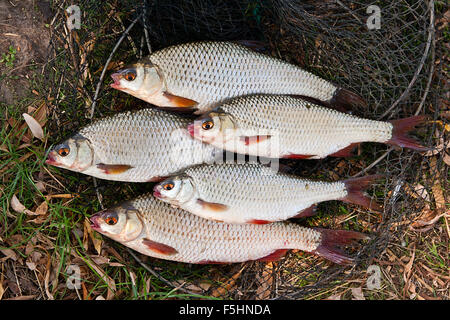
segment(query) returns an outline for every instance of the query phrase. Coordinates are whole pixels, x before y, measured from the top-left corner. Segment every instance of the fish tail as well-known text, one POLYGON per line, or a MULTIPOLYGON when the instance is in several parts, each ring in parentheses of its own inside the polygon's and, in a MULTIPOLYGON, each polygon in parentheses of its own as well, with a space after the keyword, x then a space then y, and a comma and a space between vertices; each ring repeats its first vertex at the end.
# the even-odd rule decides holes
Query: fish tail
POLYGON ((348 179, 343 181, 347 190, 347 194, 344 198, 340 199, 345 202, 360 205, 371 209, 377 211, 381 211, 383 207, 379 204, 372 200, 371 198, 364 195, 364 191, 376 180, 381 179, 384 175, 371 175, 359 178, 354 178, 348 179))
POLYGON ((317 231, 321 233, 321 243, 312 253, 319 256, 323 257, 335 263, 340 264, 345 264, 349 265, 354 263, 353 259, 347 256, 341 247, 347 245, 351 244, 358 240, 367 240, 371 238, 363 233, 353 231, 341 230, 331 230, 319 228, 313 228, 317 231))
POLYGON ((329 102, 329 104, 337 108, 338 108, 351 111, 350 107, 361 106, 366 107, 367 103, 363 98, 356 94, 346 89, 341 88, 337 88, 333 96, 329 102))
POLYGON ((393 126, 392 133, 392 138, 386 142, 388 144, 408 148, 419 151, 427 151, 431 149, 431 148, 420 145, 417 141, 407 136, 407 134, 414 129, 414 127, 423 123, 428 119, 426 116, 421 115, 419 116, 414 116, 402 119, 389 121, 393 126))

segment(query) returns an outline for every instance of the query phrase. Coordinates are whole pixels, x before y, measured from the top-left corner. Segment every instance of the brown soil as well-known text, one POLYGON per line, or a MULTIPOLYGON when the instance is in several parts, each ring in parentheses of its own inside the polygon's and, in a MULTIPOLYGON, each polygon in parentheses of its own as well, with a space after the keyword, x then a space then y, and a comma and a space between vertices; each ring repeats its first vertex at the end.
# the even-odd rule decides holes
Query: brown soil
POLYGON ((9 52, 9 47, 13 46, 17 51, 12 67, 7 67, 4 63, 0 63, 0 103, 13 104, 19 99, 31 95, 30 80, 34 71, 30 68, 35 68, 41 65, 46 61, 47 51, 49 44, 50 35, 49 28, 45 27, 45 24, 50 22, 51 14, 48 1, 16 0, 0 0, 0 54, 9 52))

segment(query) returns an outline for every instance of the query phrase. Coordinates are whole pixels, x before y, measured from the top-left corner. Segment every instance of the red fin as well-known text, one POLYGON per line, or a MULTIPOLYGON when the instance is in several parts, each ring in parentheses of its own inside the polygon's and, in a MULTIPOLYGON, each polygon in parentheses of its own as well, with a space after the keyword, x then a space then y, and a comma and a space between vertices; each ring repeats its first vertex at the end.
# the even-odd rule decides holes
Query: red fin
POLYGON ((156 252, 160 254, 171 255, 176 254, 177 252, 177 250, 167 245, 153 241, 148 239, 145 239, 141 242, 151 250, 156 252))
POLYGON ((317 206, 318 205, 314 204, 309 207, 303 210, 296 215, 291 218, 300 218, 314 216, 317 212, 317 206))
POLYGON ((314 156, 312 155, 306 155, 292 154, 288 154, 290 155, 286 155, 281 158, 290 159, 308 159, 314 156))
POLYGON ((227 207, 229 206, 218 203, 213 203, 205 201, 201 199, 199 199, 196 201, 204 207, 202 208, 209 210, 217 212, 225 211, 229 208, 227 207))
POLYGON ((336 108, 343 108, 347 110, 351 110, 351 107, 360 106, 367 106, 366 102, 363 98, 356 94, 346 89, 341 88, 337 88, 332 98, 330 99, 329 104, 332 106, 336 108))
POLYGON ((198 104, 197 103, 197 102, 193 100, 186 98, 174 95, 170 93, 164 91, 163 96, 168 99, 173 107, 185 108, 192 107, 198 104))
POLYGON ((318 228, 313 229, 321 233, 321 243, 312 253, 325 258, 335 263, 340 264, 353 264, 353 259, 345 255, 345 254, 340 247, 346 245, 350 244, 358 240, 366 240, 371 238, 366 235, 358 232, 353 231, 341 230, 330 230, 318 228))
POLYGON ((264 261, 267 262, 276 261, 283 257, 289 249, 280 249, 276 250, 272 253, 262 258, 256 260, 260 261, 264 261))
POLYGON ((371 209, 377 211, 382 211, 383 207, 379 204, 374 201, 370 198, 364 195, 363 191, 369 187, 374 181, 383 177, 383 175, 371 175, 366 177, 348 179, 343 181, 345 184, 347 192, 347 196, 341 199, 343 201, 349 203, 360 205, 371 209))
POLYGON ((271 221, 265 220, 251 219, 253 220, 250 220, 246 223, 261 225, 271 223, 271 221))
POLYGON ((272 137, 269 135, 258 135, 256 136, 241 136, 240 139, 242 141, 247 145, 258 143, 269 139, 272 137))
POLYGON ((107 174, 119 174, 124 172, 133 167, 129 165, 111 165, 100 163, 101 164, 97 164, 97 168, 104 171, 107 174))
POLYGON ((421 124, 427 120, 427 116, 414 116, 412 117, 402 119, 389 121, 393 125, 392 134, 392 138, 386 142, 388 144, 408 148, 419 151, 427 151, 432 149, 421 145, 413 139, 407 136, 407 133, 413 130, 415 126, 421 124))
POLYGON ((356 155, 353 153, 354 149, 361 143, 353 143, 348 146, 334 153, 329 155, 329 156, 336 157, 350 157, 356 155))

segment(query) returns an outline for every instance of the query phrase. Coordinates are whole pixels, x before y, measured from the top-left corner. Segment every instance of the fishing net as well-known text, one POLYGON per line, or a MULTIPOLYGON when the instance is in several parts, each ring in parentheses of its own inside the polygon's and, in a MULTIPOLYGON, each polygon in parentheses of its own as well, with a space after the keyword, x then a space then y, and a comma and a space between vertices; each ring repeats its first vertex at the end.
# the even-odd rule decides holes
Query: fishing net
MULTIPOLYGON (((416 134, 425 145, 440 145, 445 141, 443 125, 446 121, 442 99, 447 84, 442 76, 442 49, 438 40, 439 30, 435 27, 441 8, 433 1, 378 1, 369 8, 371 2, 325 1, 224 1, 204 0, 106 1, 80 0, 75 3, 52 1, 51 37, 48 59, 42 72, 50 113, 48 126, 54 144, 90 121, 90 116, 97 118, 114 113, 148 106, 144 102, 108 88, 110 72, 165 46, 196 40, 257 40, 265 43, 266 53, 296 64, 313 73, 358 93, 368 101, 368 107, 353 109, 352 113, 366 118, 386 120, 421 114, 429 115, 431 121, 416 134), (64 10, 74 3, 81 9, 81 29, 68 30, 66 23, 71 14, 64 10)), ((103 267, 109 277, 117 282, 124 281, 128 270, 139 270, 138 282, 151 277, 152 292, 179 292, 182 298, 199 296, 239 299, 296 299, 318 297, 355 276, 366 277, 368 267, 379 263, 389 241, 401 241, 405 228, 427 209, 434 210, 433 194, 424 196, 423 190, 430 190, 440 178, 445 184, 446 169, 443 146, 438 153, 425 155, 405 150, 399 150, 380 144, 364 144, 353 158, 306 161, 281 161, 296 175, 333 181, 350 177, 379 173, 385 174, 385 179, 371 190, 371 196, 384 204, 384 211, 379 215, 361 208, 336 202, 320 203, 318 216, 294 221, 302 225, 361 231, 372 235, 372 240, 350 251, 358 263, 353 267, 342 267, 306 253, 293 251, 278 262, 251 262, 229 265, 188 265, 149 258, 133 252, 111 240, 105 240, 103 253, 115 259, 110 253, 114 250, 126 261, 127 268, 103 267)), ((99 200, 107 207, 150 190, 152 185, 109 182, 67 172, 66 189, 80 195, 71 205, 91 208, 89 215, 100 209, 99 200)), ((107 289, 96 288, 98 294, 107 289)), ((90 280, 96 275, 86 274, 90 280)))

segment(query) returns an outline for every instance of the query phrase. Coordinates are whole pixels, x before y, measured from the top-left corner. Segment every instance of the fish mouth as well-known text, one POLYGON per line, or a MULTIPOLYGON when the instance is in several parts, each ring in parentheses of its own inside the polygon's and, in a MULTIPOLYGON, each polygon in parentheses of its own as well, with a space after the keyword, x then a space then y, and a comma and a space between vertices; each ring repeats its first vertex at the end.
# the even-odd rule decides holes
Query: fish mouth
POLYGON ((113 73, 112 75, 111 73, 111 78, 112 78, 114 82, 111 85, 110 83, 110 87, 114 88, 115 89, 122 89, 121 85, 120 84, 121 77, 122 77, 120 73, 113 73))
POLYGON ((48 155, 46 161, 45 159, 45 163, 50 165, 57 166, 61 165, 61 163, 60 163, 56 160, 55 153, 54 151, 50 151, 48 155))
POLYGON ((153 196, 160 199, 164 198, 162 194, 160 192, 160 187, 161 186, 157 185, 153 188, 153 196))
POLYGON ((99 213, 96 214, 95 214, 90 218, 91 224, 92 225, 90 225, 92 229, 98 232, 101 232, 101 226, 100 226, 98 221, 100 218, 99 213))
POLYGON ((187 130, 192 137, 195 138, 196 132, 194 123, 192 123, 187 126, 187 130))

